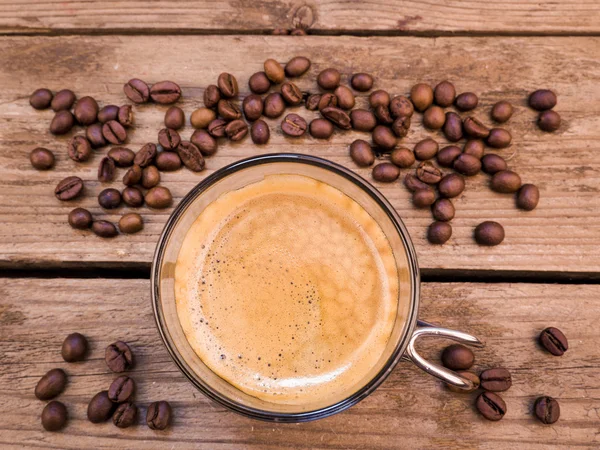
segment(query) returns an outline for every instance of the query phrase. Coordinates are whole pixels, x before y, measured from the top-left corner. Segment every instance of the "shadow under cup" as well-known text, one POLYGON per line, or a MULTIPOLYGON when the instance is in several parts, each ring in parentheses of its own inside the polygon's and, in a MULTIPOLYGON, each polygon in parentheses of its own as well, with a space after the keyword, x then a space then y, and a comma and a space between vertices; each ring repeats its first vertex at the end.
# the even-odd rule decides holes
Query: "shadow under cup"
POLYGON ((349 170, 334 163, 313 156, 294 154, 274 154, 254 157, 235 163, 216 172, 197 185, 180 203, 168 221, 159 240, 153 263, 151 277, 153 306, 159 331, 172 358, 193 385, 209 397, 232 410, 253 418, 282 422, 299 422, 322 418, 341 411, 357 403, 376 389, 388 375, 405 352, 416 325, 419 299, 419 272, 415 252, 406 228, 392 206, 373 186, 349 170), (281 404, 262 400, 247 394, 222 379, 206 366, 189 344, 178 318, 174 290, 175 268, 179 252, 188 230, 203 210, 223 194, 262 180, 266 175, 287 174, 303 175, 333 186, 362 206, 379 225, 390 243, 396 264, 399 284, 398 310, 391 336, 381 357, 364 378, 341 394, 323 397, 320 401, 304 404, 281 404))

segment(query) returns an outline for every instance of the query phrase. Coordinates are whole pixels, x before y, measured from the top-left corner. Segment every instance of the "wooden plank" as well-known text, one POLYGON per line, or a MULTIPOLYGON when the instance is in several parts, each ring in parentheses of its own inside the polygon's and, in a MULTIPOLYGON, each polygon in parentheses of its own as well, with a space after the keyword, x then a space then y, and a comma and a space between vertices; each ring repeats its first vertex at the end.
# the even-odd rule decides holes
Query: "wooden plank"
MULTIPOLYGON (((75 205, 89 208, 97 217, 116 221, 126 208, 107 214, 97 204, 96 195, 107 186, 96 181, 96 167, 106 149, 98 151, 88 163, 77 164, 68 159, 65 146, 69 136, 56 139, 46 131, 53 112, 33 110, 28 103, 28 94, 40 86, 74 89, 79 95, 94 95, 102 104, 127 102, 121 84, 135 75, 152 82, 170 78, 181 84, 184 96, 182 106, 187 114, 201 105, 203 88, 214 81, 222 70, 235 74, 246 96, 248 76, 261 69, 263 60, 271 56, 283 62, 300 53, 314 60, 310 75, 297 80, 302 89, 315 91, 314 75, 329 65, 341 68, 345 81, 352 72, 366 70, 376 75, 376 88, 385 88, 394 94, 407 93, 414 82, 452 80, 460 91, 472 90, 480 95, 482 105, 475 114, 490 126, 489 107, 501 98, 511 101, 517 110, 507 126, 514 136, 512 147, 498 151, 524 179, 541 187, 540 207, 530 213, 515 209, 513 196, 490 192, 486 174, 469 179, 466 192, 456 203, 453 239, 443 247, 429 245, 424 237, 431 218, 429 210, 415 210, 402 183, 377 184, 405 220, 417 249, 421 267, 427 270, 450 269, 591 273, 600 271, 600 160, 600 66, 598 62, 599 38, 404 38, 310 37, 294 39, 283 37, 121 36, 79 37, 7 37, 0 39, 0 187, 0 263, 5 267, 97 266, 132 265, 149 267, 157 238, 170 212, 141 209, 147 223, 143 233, 104 241, 88 232, 74 231, 66 223, 67 214, 75 205), (564 122, 557 133, 542 133, 534 124, 536 113, 525 106, 528 93, 539 87, 553 88, 559 95, 558 109, 564 122), (506 242, 495 248, 478 247, 472 239, 473 228, 483 220, 497 219, 506 227, 506 242), (59 202, 52 192, 58 180, 75 173, 85 179, 87 196, 74 202, 59 202), (57 153, 57 168, 48 172, 33 171, 27 158, 30 149, 44 145, 57 153)), ((370 179, 370 169, 357 169, 348 156, 348 144, 358 137, 369 139, 367 133, 336 132, 330 141, 319 142, 309 137, 293 140, 281 136, 278 120, 272 122, 272 140, 264 149, 253 145, 249 138, 238 144, 223 142, 217 155, 207 160, 207 170, 197 175, 186 170, 163 174, 163 181, 178 202, 196 183, 215 170, 244 157, 269 152, 289 151, 317 155, 338 162, 370 179)), ((155 141, 166 107, 148 105, 135 108, 136 126, 127 145, 136 150, 145 142, 155 141)), ((411 146, 430 134, 424 130, 417 115, 403 145, 411 146)), ((295 109, 308 119, 317 115, 300 107, 295 109)), ((442 146, 445 141, 441 133, 433 134, 442 146)), ((366 96, 361 95, 356 104, 366 105, 366 96)), ((192 133, 189 125, 181 134, 186 138, 192 133)), ((121 189, 120 181, 111 184, 121 189)))
POLYGON ((53 0, 42 3, 25 0, 4 0, 0 14, 0 31, 5 33, 102 32, 146 32, 150 31, 201 33, 267 33, 276 28, 308 27, 312 33, 386 33, 391 34, 414 33, 438 34, 443 33, 545 33, 549 34, 596 33, 600 32, 600 6, 594 0, 569 0, 561 2, 526 0, 502 0, 495 2, 479 2, 475 0, 446 0, 442 2, 428 2, 392 0, 375 0, 367 2, 327 0, 305 2, 296 0, 272 1, 177 1, 135 2, 119 0, 107 1, 92 0, 83 2, 74 0, 62 1, 53 0))
MULTIPOLYGON (((513 373, 513 388, 502 394, 509 408, 503 421, 491 424, 477 415, 472 405, 476 395, 450 393, 437 381, 406 362, 400 363, 380 388, 366 400, 347 411, 324 420, 298 425, 263 423, 238 416, 209 401, 186 381, 171 361, 156 331, 149 296, 149 283, 145 280, 87 279, 0 279, 0 337, 1 345, 0 386, 0 445, 58 448, 232 448, 369 448, 373 449, 420 448, 597 448, 600 444, 597 431, 600 405, 600 360, 595 349, 600 335, 597 325, 600 315, 600 285, 476 284, 424 284, 421 317, 435 323, 473 333, 486 342, 486 349, 477 350, 474 370, 503 365, 513 373), (107 387, 115 376, 107 370, 103 358, 104 347, 119 338, 132 345, 137 362, 132 374, 138 385, 136 400, 144 409, 151 400, 168 399, 174 407, 174 426, 167 432, 150 431, 140 418, 138 426, 120 431, 110 423, 94 425, 86 420, 86 404, 94 394, 107 387), (33 396, 33 389, 40 376, 53 367, 62 367, 70 374, 67 390, 58 398, 67 405, 71 419, 65 431, 58 433, 44 433, 38 419, 44 404, 33 396), (62 338, 75 330, 89 337, 92 351, 86 362, 67 364, 59 357, 62 338), (540 330, 549 325, 559 326, 569 338, 570 350, 561 358, 554 357, 538 348, 535 339, 540 330), (554 426, 544 426, 531 416, 531 404, 538 395, 550 395, 560 400, 561 418, 554 426)), ((437 340, 421 343, 422 353, 435 360, 446 342, 437 340)))

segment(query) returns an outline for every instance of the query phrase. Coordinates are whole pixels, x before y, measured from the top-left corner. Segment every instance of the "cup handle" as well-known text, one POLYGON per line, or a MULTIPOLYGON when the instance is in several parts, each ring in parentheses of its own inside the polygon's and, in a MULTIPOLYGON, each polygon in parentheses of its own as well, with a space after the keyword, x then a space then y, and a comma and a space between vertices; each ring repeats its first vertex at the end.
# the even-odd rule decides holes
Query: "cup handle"
POLYGON ((418 367, 446 383, 453 385, 461 389, 473 389, 473 383, 455 372, 425 359, 416 351, 415 346, 416 341, 422 337, 439 337, 446 338, 475 347, 481 348, 485 345, 474 336, 458 331, 434 326, 426 322, 419 321, 417 326, 408 344, 405 355, 411 361, 418 367))

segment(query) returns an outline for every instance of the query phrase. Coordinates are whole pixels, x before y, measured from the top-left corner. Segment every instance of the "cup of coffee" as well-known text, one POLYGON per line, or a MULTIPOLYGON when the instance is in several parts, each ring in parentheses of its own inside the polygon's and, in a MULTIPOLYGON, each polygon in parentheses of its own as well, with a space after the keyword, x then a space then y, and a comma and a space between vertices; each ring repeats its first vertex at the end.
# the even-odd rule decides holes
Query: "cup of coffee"
POLYGON ((444 337, 474 346, 483 346, 478 339, 468 334, 434 326, 418 321, 420 278, 415 250, 402 220, 384 196, 364 179, 340 165, 313 156, 296 154, 268 154, 233 163, 203 180, 182 200, 166 224, 155 253, 151 274, 153 308, 160 333, 173 360, 195 387, 214 400, 232 410, 253 418, 281 422, 299 422, 323 418, 348 408, 375 391, 402 358, 411 362, 447 383, 470 390, 471 380, 423 358, 415 349, 416 340, 429 336, 444 337))

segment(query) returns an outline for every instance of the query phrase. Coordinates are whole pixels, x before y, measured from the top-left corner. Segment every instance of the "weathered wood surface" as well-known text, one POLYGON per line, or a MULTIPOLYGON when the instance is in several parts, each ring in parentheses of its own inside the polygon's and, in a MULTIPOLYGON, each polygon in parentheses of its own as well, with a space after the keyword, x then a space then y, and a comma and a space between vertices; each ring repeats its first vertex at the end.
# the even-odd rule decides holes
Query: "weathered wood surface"
POLYGON ((134 2, 121 0, 113 1, 61 1, 53 0, 42 3, 30 0, 4 0, 0 14, 0 31, 5 33, 100 32, 145 32, 238 33, 267 33, 276 28, 308 27, 314 33, 395 33, 415 32, 428 34, 461 32, 490 33, 545 33, 549 34, 596 33, 600 31, 600 5, 593 0, 569 0, 561 2, 526 0, 519 1, 503 0, 492 2, 482 2, 474 0, 449 0, 430 2, 391 0, 358 1, 350 0, 312 0, 307 2, 298 0, 274 1, 270 0, 180 1, 134 2))
MULTIPOLYGON (((513 387, 503 395, 509 411, 502 421, 494 424, 479 417, 472 405, 476 395, 449 393, 440 383, 406 362, 400 363, 381 387, 371 396, 346 412, 312 423, 293 425, 263 423, 236 415, 209 401, 186 381, 169 358, 156 329, 150 303, 149 281, 143 280, 88 279, 0 279, 0 406, 0 447, 22 446, 52 448, 273 448, 361 448, 380 449, 403 448, 598 448, 600 441, 598 433, 600 402, 600 360, 597 345, 600 335, 597 324, 600 319, 600 287, 591 285, 483 284, 424 284, 421 317, 437 324, 473 333, 486 342, 486 349, 476 350, 476 371, 495 366, 506 366, 513 374, 513 387), (115 376, 107 370, 103 357, 104 347, 119 338, 132 345, 137 363, 131 374, 138 384, 136 399, 144 412, 148 402, 167 398, 174 407, 174 424, 168 432, 152 432, 140 417, 138 426, 122 431, 110 424, 93 425, 86 420, 87 401, 98 391, 106 389, 115 376), (71 419, 65 431, 58 433, 44 432, 39 421, 44 403, 35 398, 32 392, 40 376, 53 367, 63 367, 69 374, 68 388, 57 398, 67 405, 71 419), (66 364, 59 355, 63 337, 76 330, 88 336, 92 350, 86 362, 66 364), (548 325, 558 326, 568 335, 570 350, 562 357, 553 357, 536 346, 536 335, 548 325), (531 416, 531 404, 538 395, 550 395, 560 400, 561 418, 554 426, 544 426, 531 416)), ((421 343, 424 354, 435 360, 446 342, 435 340, 421 343)))
MULTIPOLYGON (((460 91, 472 90, 480 95, 481 105, 474 114, 490 125, 489 106, 501 99, 509 99, 516 107, 516 113, 506 126, 514 136, 512 147, 498 151, 524 179, 540 186, 542 200, 533 213, 517 210, 512 196, 493 193, 488 187, 488 177, 482 174, 468 180, 466 193, 456 201, 453 238, 443 247, 429 245, 424 237, 431 218, 430 211, 413 209, 409 194, 401 183, 377 184, 407 222, 423 269, 600 272, 600 159, 600 71, 598 38, 440 38, 277 37, 251 36, 240 37, 166 36, 157 37, 107 36, 101 37, 5 37, 0 40, 0 182, 0 266, 8 267, 99 266, 149 266, 158 236, 171 210, 141 210, 147 224, 143 232, 106 241, 86 232, 72 230, 66 222, 68 212, 75 206, 87 207, 99 218, 117 221, 125 207, 108 214, 97 205, 96 196, 106 186, 96 180, 97 165, 106 149, 99 150, 89 162, 78 164, 67 158, 66 144, 70 136, 55 138, 47 130, 53 112, 32 110, 27 95, 37 87, 72 88, 81 96, 92 95, 103 104, 127 102, 121 85, 135 75, 152 82, 170 78, 181 84, 184 96, 181 104, 187 114, 202 104, 202 91, 224 70, 236 75, 245 96, 249 76, 260 69, 267 56, 283 62, 298 54, 309 56, 314 63, 310 73, 297 81, 303 89, 316 91, 314 76, 326 66, 340 67, 345 79, 355 71, 366 70, 376 75, 376 88, 385 88, 394 94, 406 93, 415 82, 451 79, 460 91), (525 106, 528 93, 539 87, 553 88, 559 95, 558 109, 564 121, 557 133, 542 133, 535 125, 536 113, 525 106), (472 239, 473 229, 480 221, 497 219, 506 227, 506 242, 495 248, 479 248, 472 239), (81 200, 60 203, 52 193, 57 181, 74 173, 85 179, 87 195, 81 200), (58 161, 55 170, 40 173, 29 166, 28 153, 36 146, 45 146, 55 151, 58 161)), ((358 137, 369 139, 369 134, 337 131, 330 141, 320 142, 309 137, 293 140, 283 137, 277 120, 271 121, 272 137, 269 145, 260 149, 247 138, 237 145, 222 141, 218 154, 208 159, 206 170, 198 175, 185 170, 162 174, 162 183, 173 191, 176 202, 209 173, 239 159, 260 153, 287 151, 318 155, 345 165, 370 179, 370 169, 357 169, 348 156, 348 144, 358 137)), ((136 128, 130 135, 128 146, 136 150, 145 142, 155 141, 166 107, 150 105, 135 107, 136 128)), ((403 144, 410 147, 430 133, 423 130, 418 114, 403 144)), ((317 115, 299 106, 296 110, 308 120, 317 115)), ((112 186, 121 189, 122 168, 112 186)), ((181 134, 188 138, 193 130, 187 125, 181 134)), ((433 134, 442 145, 445 141, 441 133, 433 134)), ((367 103, 364 95, 358 98, 358 106, 367 103)))

